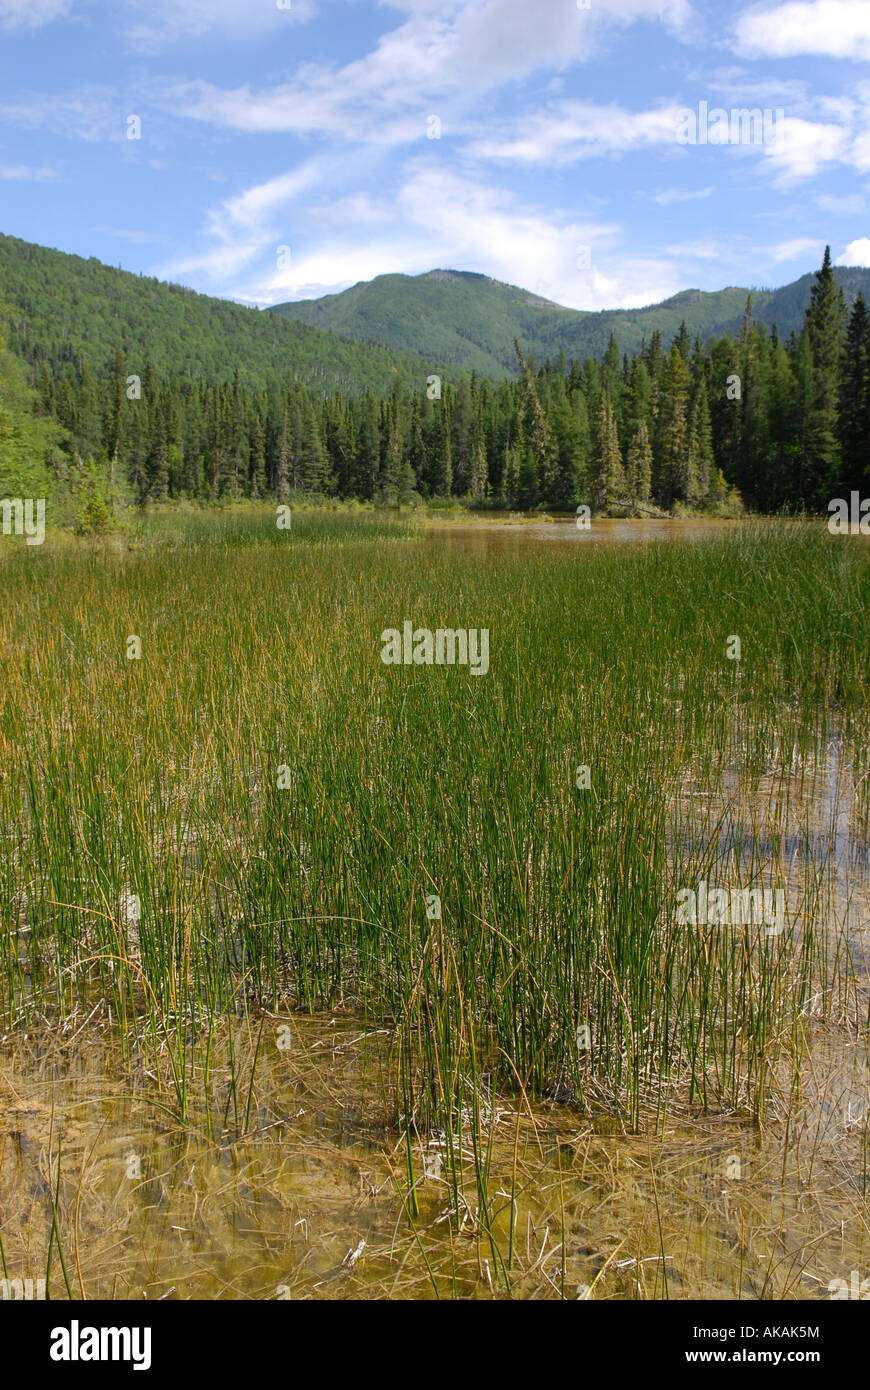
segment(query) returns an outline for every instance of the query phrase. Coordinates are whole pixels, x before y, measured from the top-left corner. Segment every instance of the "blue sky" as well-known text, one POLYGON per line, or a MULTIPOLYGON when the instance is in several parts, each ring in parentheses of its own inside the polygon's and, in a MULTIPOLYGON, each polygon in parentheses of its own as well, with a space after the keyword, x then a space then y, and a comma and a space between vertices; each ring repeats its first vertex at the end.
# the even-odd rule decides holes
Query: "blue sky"
POLYGON ((781 285, 818 266, 826 241, 840 264, 870 265, 870 0, 804 0, 731 6, 704 0, 587 0, 466 0, 0 0, 0 231, 181 283, 207 293, 259 304, 324 294, 385 272, 420 273, 438 266, 480 271, 577 308, 631 307, 657 301, 683 288, 781 285), (769 110, 768 142, 744 139, 732 124, 732 143, 685 143, 685 118, 704 103, 713 108, 769 110))

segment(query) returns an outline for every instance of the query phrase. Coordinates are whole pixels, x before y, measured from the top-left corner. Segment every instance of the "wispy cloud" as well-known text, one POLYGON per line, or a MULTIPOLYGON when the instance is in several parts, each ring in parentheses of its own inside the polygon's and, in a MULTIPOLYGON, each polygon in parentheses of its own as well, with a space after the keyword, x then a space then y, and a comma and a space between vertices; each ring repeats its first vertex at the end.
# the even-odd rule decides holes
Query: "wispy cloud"
POLYGON ((202 38, 230 39, 234 44, 255 42, 270 34, 276 35, 309 21, 318 12, 314 0, 293 0, 282 8, 273 0, 261 0, 253 5, 240 0, 122 0, 119 31, 127 48, 148 53, 156 53, 172 45, 202 38))
POLYGON ((22 165, 0 165, 0 179, 16 181, 33 182, 51 182, 58 176, 53 169, 46 167, 37 167, 22 165))
POLYGON ((865 195, 859 193, 839 196, 821 193, 816 196, 816 203, 822 211, 835 215, 856 215, 861 213, 866 206, 867 201, 865 195))
POLYGON ((763 249, 763 254, 775 264, 805 258, 811 253, 820 258, 825 242, 820 238, 800 237, 788 240, 763 249))
POLYGON ((468 152, 477 158, 538 166, 569 165, 587 157, 616 155, 631 151, 664 145, 676 146, 679 106, 672 104, 645 111, 633 112, 615 104, 599 105, 589 102, 567 100, 509 122, 504 134, 483 136, 471 142, 468 152))
POLYGON ((385 0, 291 0, 291 9, 260 0, 0 0, 0 31, 28 75, 28 90, 7 84, 0 96, 5 181, 56 182, 55 220, 43 224, 43 239, 54 240, 56 221, 128 244, 138 268, 252 303, 324 293, 390 270, 416 274, 440 265, 483 271, 575 308, 636 307, 696 284, 745 283, 816 254, 821 242, 860 248, 865 197, 857 177, 870 175, 870 85, 857 80, 851 59, 864 51, 870 0, 765 0, 730 12, 678 0, 550 0, 385 0), (678 140, 680 112, 702 100, 728 108, 786 108, 773 144, 686 147, 678 140), (89 63, 64 61, 69 34, 77 40, 100 34, 89 63), (779 59, 801 52, 849 57, 840 80, 833 62, 784 64, 779 59), (748 229, 764 224, 780 240, 759 248, 748 229), (142 141, 127 146, 127 117, 142 116, 142 141), (94 203, 82 211, 71 199, 85 185, 94 203))
MULTIPOLYGON (((316 0, 290 0, 282 6, 275 0, 262 0, 254 5, 238 0, 114 0, 107 15, 97 15, 97 22, 106 27, 112 25, 125 48, 154 53, 173 44, 208 37, 230 38, 234 43, 257 41, 266 34, 300 25, 311 19, 317 12, 316 0)), ((39 29, 61 18, 74 17, 88 21, 95 17, 96 0, 0 0, 0 27, 12 30, 39 29)))
POLYGON ((734 31, 733 46, 736 52, 749 57, 788 57, 802 54, 821 55, 855 61, 867 61, 870 57, 870 6, 866 0, 791 0, 784 4, 751 8, 739 14, 734 31))
POLYGON ((615 26, 623 28, 640 20, 654 21, 679 34, 693 13, 686 0, 615 0, 583 10, 567 1, 538 6, 531 23, 528 0, 443 0, 437 7, 412 0, 392 0, 392 6, 407 14, 404 22, 381 37, 369 54, 337 68, 314 62, 302 66, 291 81, 256 91, 247 84, 229 90, 203 80, 166 88, 163 99, 187 117, 244 131, 336 135, 350 141, 368 140, 381 144, 403 143, 424 137, 427 114, 435 114, 446 124, 461 118, 480 96, 552 68, 560 70, 593 57, 602 33, 615 26))
POLYGON ((26 93, 11 102, 0 100, 0 118, 24 129, 49 129, 53 132, 89 141, 125 139, 124 114, 117 97, 106 89, 89 87, 62 93, 26 93))
POLYGON ((224 202, 208 216, 201 252, 161 270, 172 278, 191 272, 231 281, 231 297, 262 304, 335 292, 359 281, 392 272, 419 274, 440 265, 480 271, 522 286, 572 308, 636 307, 675 293, 682 283, 676 257, 627 256, 620 224, 579 220, 568 211, 535 206, 487 179, 463 174, 445 164, 420 157, 407 162, 397 189, 347 203, 346 212, 362 211, 362 219, 342 221, 296 195, 309 191, 315 163, 224 202), (302 235, 290 258, 276 256, 275 229, 295 224, 307 233, 314 224, 317 235, 302 235))
POLYGON ((155 233, 134 229, 115 228, 111 226, 99 225, 91 228, 92 232, 110 236, 136 243, 155 243, 165 239, 155 233))
POLYGON ((763 149, 772 168, 777 184, 782 187, 812 179, 829 166, 838 164, 850 166, 857 169, 870 168, 870 159, 862 152, 860 135, 856 135, 854 123, 812 121, 798 116, 787 115, 777 123, 776 141, 763 149))
POLYGON ((708 198, 713 194, 715 188, 711 185, 697 190, 689 190, 677 188, 671 188, 652 195, 653 201, 664 206, 708 198))
MULTIPOLYGON (((202 276, 209 281, 222 284, 254 264, 267 252, 277 259, 278 244, 290 246, 292 260, 292 223, 289 218, 300 195, 311 191, 327 174, 322 162, 312 160, 289 172, 252 186, 243 192, 225 199, 208 213, 202 239, 204 249, 186 254, 161 268, 159 272, 172 278, 194 274, 202 276)), ((263 296, 236 290, 233 295, 255 301, 263 296)))
POLYGON ((68 13, 72 7, 73 0, 0 0, 0 27, 10 29, 37 29, 68 13))

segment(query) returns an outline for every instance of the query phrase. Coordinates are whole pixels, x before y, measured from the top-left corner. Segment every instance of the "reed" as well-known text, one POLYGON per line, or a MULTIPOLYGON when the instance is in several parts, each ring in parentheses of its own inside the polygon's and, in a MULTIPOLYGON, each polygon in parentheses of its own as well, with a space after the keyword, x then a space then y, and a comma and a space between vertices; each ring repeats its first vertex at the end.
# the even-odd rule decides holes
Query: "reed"
MULTIPOLYGON (((830 857, 814 809, 831 740, 854 785, 853 840, 866 839, 870 567, 863 546, 808 523, 745 524, 709 540, 622 548, 550 546, 493 552, 442 546, 401 517, 307 513, 282 533, 269 509, 146 517, 119 543, 0 550, 2 697, 0 728, 0 954, 8 1025, 53 1007, 61 1018, 84 999, 103 998, 126 1045, 171 1058, 172 1089, 181 1115, 218 1019, 241 1010, 350 1008, 394 1036, 389 1084, 396 1123, 419 1136, 443 1131, 448 1152, 479 1142, 480 1211, 488 1210, 485 1108, 500 1094, 567 1099, 636 1127, 644 1107, 663 1116, 674 1103, 763 1114, 774 1079, 800 1065, 799 1022, 806 1013, 865 1026, 850 940, 830 907, 830 857), (492 665, 483 678, 462 667, 382 665, 380 633, 408 619, 425 628, 488 628, 492 665), (772 936, 759 924, 677 923, 676 893, 702 880, 785 890, 786 929, 772 936), (725 654, 731 635, 742 640, 739 662, 725 654), (141 639, 141 658, 127 659, 129 637, 141 639), (577 788, 577 766, 589 767, 589 788, 577 788)), ((225 1099, 238 1127, 250 1120, 254 1070, 225 1099)))

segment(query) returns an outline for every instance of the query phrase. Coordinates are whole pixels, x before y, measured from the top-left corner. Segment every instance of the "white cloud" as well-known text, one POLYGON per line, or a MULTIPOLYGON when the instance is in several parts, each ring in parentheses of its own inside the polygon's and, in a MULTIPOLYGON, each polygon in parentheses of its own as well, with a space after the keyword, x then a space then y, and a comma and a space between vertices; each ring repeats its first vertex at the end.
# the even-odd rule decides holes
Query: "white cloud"
POLYGON ((565 210, 543 209, 523 201, 511 191, 421 157, 408 162, 396 191, 375 196, 347 193, 336 208, 309 201, 320 160, 225 201, 207 217, 202 251, 157 272, 173 278, 190 274, 205 279, 222 295, 259 304, 317 296, 387 273, 419 274, 439 266, 478 271, 529 289, 568 306, 591 309, 641 306, 666 297, 684 286, 676 257, 626 256, 619 224, 583 221, 565 210), (281 265, 275 252, 283 240, 292 248, 289 264, 281 265), (299 230, 279 239, 278 228, 299 230), (579 254, 588 247, 591 264, 579 254))
POLYGON ((19 165, 15 166, 0 165, 0 179, 16 181, 39 182, 46 182, 54 180, 57 176, 54 170, 50 168, 19 165))
POLYGON ((740 67, 715 69, 708 77, 702 74, 693 77, 694 84, 705 86, 712 93, 719 93, 731 103, 772 106, 785 102, 798 103, 806 98, 806 83, 800 80, 768 75, 761 76, 740 67))
MULTIPOLYGON (((702 148, 677 141, 679 114, 692 108, 672 106, 633 112, 614 104, 605 106, 566 100, 512 121, 496 136, 484 135, 470 142, 467 152, 482 159, 547 168, 574 164, 585 158, 618 155, 634 151, 672 148, 684 155, 702 148)), ((831 165, 842 164, 863 173, 870 172, 870 92, 863 93, 863 104, 851 97, 817 99, 814 109, 835 119, 812 119, 771 108, 770 121, 765 120, 765 139, 703 146, 722 156, 762 157, 765 178, 773 172, 775 186, 784 187, 811 179, 831 165)), ((683 200, 679 190, 671 189, 653 197, 663 203, 683 200)), ((685 195, 685 199, 706 196, 704 191, 685 195)), ((734 125, 736 112, 729 113, 734 125)))
POLYGON ((788 57, 800 54, 819 55, 863 61, 870 59, 870 4, 865 0, 792 0, 788 3, 745 11, 738 17, 732 45, 738 53, 749 57, 788 57))
POLYGON ((386 206, 378 203, 369 195, 362 193, 351 193, 345 196, 332 199, 306 209, 309 222, 314 226, 330 230, 345 230, 349 227, 383 227, 391 224, 393 220, 393 211, 386 206))
MULTIPOLYGON (((250 267, 262 256, 263 246, 259 243, 238 243, 225 243, 206 251, 185 256, 158 267, 154 272, 158 278, 177 281, 183 277, 195 277, 199 281, 211 286, 226 285, 230 279, 250 267)), ((232 298, 237 297, 236 292, 232 293, 221 291, 221 297, 232 298)), ((250 296, 251 301, 256 301, 256 296, 250 296)))
POLYGON ((74 0, 0 0, 0 27, 12 29, 25 28, 35 29, 67 14, 74 0))
POLYGON ((832 164, 855 164, 858 157, 853 133, 849 127, 836 123, 815 122, 798 117, 788 115, 777 121, 775 141, 771 145, 763 147, 765 155, 773 167, 777 184, 783 186, 813 178, 824 168, 832 164))
POLYGON ((335 204, 322 203, 317 185, 321 161, 310 161, 298 169, 227 199, 208 215, 202 251, 160 273, 205 276, 220 295, 260 304, 321 296, 386 273, 419 274, 439 266, 482 272, 572 308, 639 308, 667 298, 691 284, 756 283, 760 266, 772 274, 781 263, 820 258, 822 240, 798 236, 762 247, 728 237, 702 236, 669 246, 663 255, 628 249, 620 223, 582 220, 566 208, 541 207, 488 179, 421 155, 407 162, 396 187, 376 194, 348 192, 335 204), (289 264, 280 265, 276 253, 285 231, 293 253, 289 264), (687 275, 686 264, 695 262, 704 279, 687 275))
POLYGON ((826 212, 837 215, 856 215, 862 212, 866 204, 865 196, 859 194, 836 196, 822 193, 817 196, 816 201, 820 209, 826 212))
POLYGON ((382 144, 402 143, 425 137, 427 114, 437 115, 447 127, 479 96, 542 71, 563 70, 594 55, 598 38, 612 26, 624 27, 644 18, 664 25, 679 34, 692 14, 687 0, 611 0, 582 11, 568 0, 539 5, 531 16, 527 0, 443 0, 436 6, 414 0, 398 0, 391 6, 406 14, 404 22, 382 36, 370 53, 337 69, 313 62, 302 66, 291 81, 256 92, 248 84, 226 90, 207 82, 184 83, 165 90, 164 99, 187 117, 240 130, 327 134, 382 144))
POLYGON ((855 167, 862 173, 870 173, 870 126, 855 137, 852 148, 852 156, 855 167))
POLYGON ((277 228, 274 215, 279 210, 293 203, 299 194, 312 188, 322 179, 324 171, 320 161, 311 161, 290 172, 273 178, 264 183, 251 187, 243 193, 224 202, 213 225, 228 235, 231 229, 262 236, 269 235, 277 228))
POLYGON ((395 202, 402 221, 418 228, 420 270, 446 264, 477 270, 525 287, 544 281, 551 296, 568 305, 582 301, 587 308, 605 279, 604 266, 618 264, 623 232, 617 224, 578 222, 564 213, 522 203, 513 192, 421 160, 412 162, 395 202), (591 264, 588 270, 577 267, 579 247, 589 247, 591 264))
POLYGON ((835 264, 839 266, 847 266, 870 267, 870 237, 865 236, 852 241, 846 247, 842 255, 836 259, 835 264))
POLYGON ((163 239, 157 234, 141 230, 116 228, 111 226, 100 225, 90 228, 93 232, 114 237, 136 243, 158 242, 163 239))
POLYGON ((93 88, 62 94, 28 94, 9 104, 0 104, 0 118, 25 129, 38 129, 47 127, 54 133, 92 141, 125 139, 125 112, 121 111, 108 93, 93 88))
POLYGON ((617 154, 662 145, 676 146, 679 107, 672 105, 634 113, 614 104, 606 105, 567 100, 559 104, 515 120, 504 135, 483 137, 471 142, 469 152, 478 158, 524 164, 553 166, 571 164, 585 157, 617 154))
POLYGON ((776 264, 807 256, 809 252, 822 252, 825 242, 819 238, 793 238, 789 240, 762 249, 762 254, 776 264))
POLYGON ((174 43, 216 36, 238 43, 262 38, 264 34, 282 31, 310 20, 317 11, 313 0, 293 0, 289 8, 279 9, 276 0, 259 0, 255 5, 241 0, 124 0, 122 13, 118 15, 118 27, 127 47, 151 53, 174 43))
POLYGON ((670 188, 652 196, 654 202, 666 206, 675 203, 682 203, 707 198, 715 191, 712 185, 699 190, 685 190, 677 188, 670 188))
MULTIPOLYGON (((191 275, 200 276, 210 283, 221 285, 251 266, 269 250, 277 260, 277 245, 289 245, 292 259, 293 245, 292 224, 287 217, 299 195, 312 189, 326 173, 323 161, 310 161, 296 169, 249 188, 242 193, 226 199, 207 214, 205 237, 211 244, 207 249, 187 255, 159 269, 157 273, 168 278, 191 275)), ((243 294, 239 297, 256 300, 263 296, 243 294)))
POLYGON ((738 258, 735 254, 735 245, 724 239, 717 239, 712 236, 707 236, 699 239, 669 244, 669 253, 681 262, 688 259, 710 262, 738 263, 738 258))
MULTIPOLYGON (((260 39, 264 34, 298 25, 311 19, 316 12, 315 0, 293 0, 282 9, 275 0, 260 0, 255 5, 239 0, 113 0, 115 28, 125 46, 139 51, 154 52, 170 44, 211 36, 231 39, 234 43, 260 39)), ((83 0, 0 0, 0 28, 20 29, 41 27, 53 21, 94 7, 83 0)))

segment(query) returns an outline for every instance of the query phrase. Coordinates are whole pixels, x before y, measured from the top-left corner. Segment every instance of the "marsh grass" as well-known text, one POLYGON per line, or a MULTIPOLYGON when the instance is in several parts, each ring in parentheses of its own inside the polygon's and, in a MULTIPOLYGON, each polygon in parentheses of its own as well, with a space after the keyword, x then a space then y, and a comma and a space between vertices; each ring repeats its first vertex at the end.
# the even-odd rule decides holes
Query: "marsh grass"
POLYGON ((266 510, 137 522, 132 545, 0 552, 2 693, 0 717, 0 952, 7 1028, 76 1016, 84 1001, 103 1000, 124 1055, 157 1067, 180 1123, 200 1112, 210 1133, 250 1124, 257 1069, 233 1077, 217 1113, 209 1079, 212 1050, 231 1019, 346 1009, 388 1039, 371 1073, 389 1123, 402 1138, 406 1215, 420 1217, 421 1151, 437 1140, 458 1222, 463 1155, 471 1154, 493 1285, 507 1284, 518 1234, 491 1230, 492 1118, 502 1097, 527 1108, 548 1097, 588 1116, 611 1114, 624 1134, 678 1115, 735 1112, 757 1122, 799 1082, 806 1018, 866 1037, 867 997, 863 944, 832 907, 832 837, 820 839, 816 812, 832 738, 850 790, 849 845, 867 848, 868 812, 866 687, 870 566, 863 547, 805 524, 752 524, 691 544, 467 555, 418 539, 403 518, 310 514, 280 533, 266 510), (490 629, 491 672, 481 679, 460 668, 384 667, 379 633, 410 618, 416 626, 490 629), (786 890, 787 927, 679 925, 673 916, 677 890, 702 880, 786 890), (142 660, 126 659, 129 635, 141 637, 142 660), (743 643, 740 663, 725 656, 730 634, 743 643), (577 765, 590 767, 591 788, 576 789, 577 765), (441 919, 426 916, 429 894, 441 897, 441 919))

